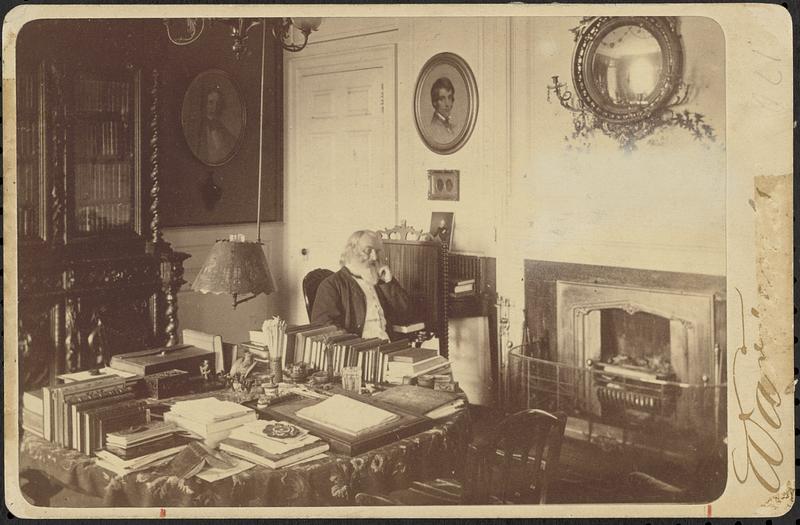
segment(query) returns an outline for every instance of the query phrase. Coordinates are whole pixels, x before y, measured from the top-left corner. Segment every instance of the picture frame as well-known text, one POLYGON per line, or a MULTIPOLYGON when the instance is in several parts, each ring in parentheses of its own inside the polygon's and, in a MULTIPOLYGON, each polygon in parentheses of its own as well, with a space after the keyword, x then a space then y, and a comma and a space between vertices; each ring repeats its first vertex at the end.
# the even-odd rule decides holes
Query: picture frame
POLYGON ((430 234, 433 239, 438 239, 449 248, 452 249, 452 243, 454 227, 454 212, 432 212, 431 217, 430 234))
POLYGON ((181 129, 188 148, 197 160, 207 166, 221 166, 230 161, 240 148, 246 127, 246 105, 240 90, 230 74, 220 69, 210 69, 201 72, 192 79, 185 91, 181 106, 181 129))
POLYGON ((472 70, 464 59, 454 53, 444 52, 433 56, 422 67, 416 83, 414 105, 416 127, 423 142, 433 152, 444 155, 454 153, 466 144, 475 127, 478 111, 478 95, 477 84, 472 70))
POLYGON ((429 187, 428 194, 428 200, 443 200, 458 201, 460 198, 460 174, 459 170, 428 170, 429 187))

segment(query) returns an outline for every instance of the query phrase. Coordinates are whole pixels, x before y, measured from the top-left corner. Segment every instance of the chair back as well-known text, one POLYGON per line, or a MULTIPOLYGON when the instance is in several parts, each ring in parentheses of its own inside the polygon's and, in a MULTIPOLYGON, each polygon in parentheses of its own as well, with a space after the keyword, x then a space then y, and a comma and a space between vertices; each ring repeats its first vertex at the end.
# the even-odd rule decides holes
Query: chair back
POLYGON ((557 471, 566 422, 566 414, 552 414, 535 408, 515 413, 500 422, 479 449, 473 449, 477 456, 473 466, 477 471, 468 473, 467 482, 474 485, 468 488, 469 494, 477 499, 476 503, 546 503, 548 482, 557 471))
POLYGON ((334 273, 334 272, 328 269, 317 268, 306 274, 302 282, 302 287, 305 304, 309 320, 310 320, 314 302, 319 285, 323 280, 334 273))

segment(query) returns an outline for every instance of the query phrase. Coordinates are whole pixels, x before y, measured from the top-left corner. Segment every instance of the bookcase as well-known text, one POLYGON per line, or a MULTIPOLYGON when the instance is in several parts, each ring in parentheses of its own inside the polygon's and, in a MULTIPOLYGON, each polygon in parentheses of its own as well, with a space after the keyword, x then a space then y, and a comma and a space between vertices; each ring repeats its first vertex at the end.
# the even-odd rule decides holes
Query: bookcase
POLYGON ((39 210, 43 208, 42 201, 44 197, 41 187, 43 168, 41 164, 42 138, 44 131, 43 113, 39 109, 43 99, 42 85, 43 67, 22 71, 18 78, 17 136, 18 190, 18 232, 21 240, 36 238, 43 239, 43 234, 40 230, 42 224, 39 220, 39 210))
POLYGON ((79 72, 71 83, 74 106, 71 140, 74 157, 73 165, 72 192, 75 200, 72 219, 73 233, 78 236, 96 235, 114 231, 132 231, 136 206, 133 198, 136 189, 134 176, 138 168, 135 155, 139 148, 135 120, 140 111, 137 105, 139 100, 140 80, 139 75, 125 72, 120 76, 107 78, 97 73, 79 72))
POLYGON ((24 390, 55 382, 57 374, 93 368, 107 363, 114 354, 177 343, 178 326, 176 292, 183 283, 183 261, 188 255, 173 251, 162 237, 160 221, 159 99, 162 88, 157 63, 142 51, 144 42, 153 38, 145 22, 128 22, 122 35, 110 20, 36 20, 25 25, 18 36, 16 73, 17 141, 16 156, 17 192, 20 387, 24 390))

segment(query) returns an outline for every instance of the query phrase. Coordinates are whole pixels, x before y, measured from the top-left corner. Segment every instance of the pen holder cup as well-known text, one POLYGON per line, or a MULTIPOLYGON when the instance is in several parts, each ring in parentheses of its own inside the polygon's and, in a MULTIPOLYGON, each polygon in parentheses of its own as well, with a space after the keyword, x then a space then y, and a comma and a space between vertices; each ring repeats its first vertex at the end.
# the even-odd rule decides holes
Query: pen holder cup
POLYGON ((272 373, 273 381, 274 383, 278 383, 283 382, 283 376, 282 363, 280 358, 271 358, 270 361, 270 369, 272 373))

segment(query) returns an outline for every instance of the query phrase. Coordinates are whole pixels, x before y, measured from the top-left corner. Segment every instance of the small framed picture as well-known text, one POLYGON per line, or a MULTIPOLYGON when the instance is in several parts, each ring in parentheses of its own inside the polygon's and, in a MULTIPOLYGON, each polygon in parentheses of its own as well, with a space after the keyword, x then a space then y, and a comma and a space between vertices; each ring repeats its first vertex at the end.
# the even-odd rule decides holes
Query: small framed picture
POLYGON ((435 239, 439 240, 450 248, 452 247, 451 242, 452 242, 454 225, 454 212, 432 212, 430 230, 430 235, 435 239))
POLYGON ((428 170, 429 185, 428 200, 445 200, 458 201, 460 197, 460 186, 459 182, 460 174, 459 170, 428 170))

